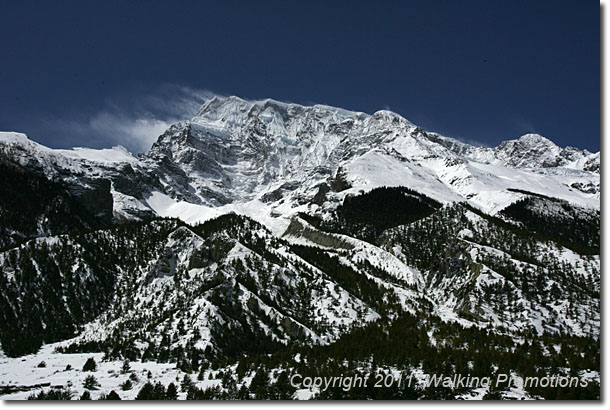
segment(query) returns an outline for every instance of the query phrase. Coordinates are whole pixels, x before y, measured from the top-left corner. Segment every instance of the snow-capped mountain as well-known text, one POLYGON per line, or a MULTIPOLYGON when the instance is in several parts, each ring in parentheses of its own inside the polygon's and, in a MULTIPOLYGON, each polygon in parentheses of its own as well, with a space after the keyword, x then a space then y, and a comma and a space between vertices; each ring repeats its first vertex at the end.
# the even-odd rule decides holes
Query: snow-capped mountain
POLYGON ((517 199, 517 195, 506 193, 508 188, 528 190, 557 197, 588 206, 595 206, 599 199, 599 178, 594 163, 599 165, 599 155, 571 148, 561 149, 541 136, 527 135, 515 141, 508 141, 493 149, 469 146, 441 136, 429 134, 398 115, 387 111, 380 111, 370 115, 323 106, 306 107, 269 100, 250 102, 234 97, 211 99, 191 121, 176 125, 166 132, 142 158, 159 173, 163 185, 169 187, 164 194, 193 203, 215 206, 259 200, 275 209, 287 202, 294 206, 307 203, 317 194, 320 185, 336 175, 339 169, 345 170, 343 177, 353 188, 349 193, 382 185, 402 185, 409 186, 443 202, 466 201, 487 211, 493 212, 517 199), (578 192, 579 186, 598 187, 596 192, 578 192))
MULTIPOLYGON (((312 206, 312 200, 324 196, 330 201, 321 208, 332 208, 347 195, 381 186, 407 186, 445 203, 465 201, 492 215, 522 197, 517 189, 563 199, 575 204, 599 209, 599 155, 571 148, 560 148, 544 137, 528 133, 519 139, 504 142, 495 148, 476 147, 423 130, 395 113, 381 110, 371 115, 320 105, 308 107, 269 100, 246 101, 236 97, 214 97, 205 104, 191 120, 173 125, 157 141, 149 151, 136 158, 120 147, 107 150, 52 150, 30 141, 22 134, 6 133, 0 134, 0 143, 7 159, 69 184, 78 183, 84 178, 103 178, 112 181, 113 211, 117 217, 134 218, 152 213, 182 218, 189 222, 198 222, 230 210, 248 214, 263 222, 269 222, 269 215, 289 216, 312 206), (330 187, 339 173, 344 183, 340 192, 330 187)), ((276 232, 288 226, 284 220, 276 232)))
MULTIPOLYGON (((7 356, 21 356, 51 342, 59 352, 105 351, 107 359, 175 361, 183 372, 196 371, 200 363, 230 363, 249 355, 278 353, 284 347, 343 344, 356 329, 399 322, 406 314, 418 318, 431 335, 448 324, 458 333, 473 327, 521 343, 525 336, 545 338, 548 334, 598 340, 600 325, 600 154, 557 145, 540 135, 528 134, 493 148, 474 146, 424 130, 391 111, 379 111, 371 115, 322 105, 304 106, 270 100, 248 101, 235 97, 215 97, 207 101, 192 119, 172 125, 145 153, 135 156, 123 148, 58 150, 47 148, 18 133, 0 133, 0 222, 0 341, 7 356)), ((440 349, 444 341, 426 342, 426 348, 440 349)))

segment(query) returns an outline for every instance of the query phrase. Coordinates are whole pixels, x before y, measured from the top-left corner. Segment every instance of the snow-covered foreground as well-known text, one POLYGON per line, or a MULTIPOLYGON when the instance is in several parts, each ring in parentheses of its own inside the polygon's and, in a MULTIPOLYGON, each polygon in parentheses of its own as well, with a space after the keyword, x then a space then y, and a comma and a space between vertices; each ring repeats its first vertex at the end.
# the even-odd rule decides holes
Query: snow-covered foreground
MULTIPOLYGON (((103 361, 103 353, 85 353, 67 354, 54 352, 58 344, 50 344, 42 347, 38 353, 16 358, 9 358, 0 353, 0 388, 4 390, 7 386, 20 387, 22 391, 0 394, 0 400, 26 400, 30 396, 53 388, 68 390, 72 393, 72 399, 77 400, 86 391, 90 393, 91 399, 96 400, 114 390, 122 400, 134 400, 145 383, 161 383, 166 386, 173 382, 178 391, 177 400, 187 399, 187 392, 181 390, 181 383, 187 374, 176 368, 175 364, 137 361, 129 362, 129 371, 123 371, 124 361, 103 361), (83 386, 86 376, 94 375, 99 385, 93 389, 87 390, 83 386), (83 367, 89 358, 93 358, 98 366, 95 371, 83 371, 83 367), (132 381, 132 387, 128 390, 122 390, 122 384, 127 380, 132 381)), ((421 388, 428 386, 442 386, 443 375, 428 375, 418 368, 408 373, 395 368, 386 368, 382 374, 391 374, 395 383, 402 383, 421 388)), ((237 364, 215 370, 207 369, 199 379, 195 373, 187 375, 195 387, 202 389, 219 386, 222 390, 221 375, 226 372, 230 375, 235 375, 237 364)), ((524 387, 524 379, 511 372, 512 387, 502 392, 505 400, 532 400, 537 398, 530 395, 524 387)), ((314 386, 300 385, 296 384, 293 400, 310 400, 324 388, 314 386)), ((459 400, 480 400, 490 391, 490 387, 483 384, 455 397, 459 400)), ((595 382, 600 383, 600 374, 595 371, 585 371, 578 374, 579 380, 584 380, 588 383, 595 382)), ((252 381, 253 373, 244 376, 238 385, 248 386, 252 381)), ((361 368, 360 375, 368 375, 368 379, 371 384, 378 378, 361 368)), ((272 370, 270 380, 277 380, 272 370)), ((297 376, 294 380, 301 381, 303 377, 297 376)), ((492 378, 491 385, 497 380, 492 378)), ((557 369, 565 372, 569 369, 557 369)))
MULTIPOLYGON (((44 385, 44 386, 9 394, 0 395, 1 400, 25 400, 31 395, 50 388, 60 386, 73 392, 73 399, 77 399, 87 390, 82 386, 86 376, 93 375, 101 385, 94 390, 89 390, 93 400, 98 399, 100 395, 108 393, 113 390, 124 400, 133 400, 145 383, 149 381, 153 383, 160 382, 166 386, 173 382, 178 388, 178 399, 186 399, 186 392, 180 391, 180 383, 186 374, 176 367, 175 363, 135 362, 130 362, 131 370, 127 373, 121 373, 123 361, 102 361, 104 353, 86 353, 66 354, 54 352, 57 344, 50 344, 42 347, 38 353, 16 358, 0 357, 0 388, 7 386, 25 386, 44 385), (93 372, 86 372, 82 371, 84 365, 88 358, 93 358, 97 365, 97 370, 93 372), (120 386, 131 377, 133 387, 125 392, 120 386), (43 361, 47 367, 38 367, 43 361), (134 381, 133 373, 138 378, 134 381), (67 371, 67 365, 72 368, 67 371)), ((199 388, 205 388, 220 384, 220 380, 209 379, 209 370, 204 380, 198 381, 196 375, 189 375, 199 388)))

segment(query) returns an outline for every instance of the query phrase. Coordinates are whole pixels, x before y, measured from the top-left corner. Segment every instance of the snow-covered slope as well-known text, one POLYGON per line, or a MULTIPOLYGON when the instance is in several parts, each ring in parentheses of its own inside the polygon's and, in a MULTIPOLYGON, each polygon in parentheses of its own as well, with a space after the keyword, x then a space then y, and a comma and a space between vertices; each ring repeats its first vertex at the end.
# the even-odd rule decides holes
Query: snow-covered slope
POLYGON ((250 102, 234 97, 212 99, 206 103, 192 120, 174 126, 164 134, 144 157, 144 162, 153 163, 170 196, 204 205, 215 206, 258 199, 274 208, 284 205, 278 213, 286 213, 286 201, 294 207, 308 203, 316 195, 320 184, 335 176, 340 167, 346 171, 344 177, 352 188, 351 193, 380 186, 408 186, 444 202, 467 201, 487 212, 495 212, 520 197, 507 189, 520 189, 562 198, 580 205, 599 207, 599 175, 591 164, 599 162, 599 155, 570 148, 561 149, 542 136, 526 135, 515 141, 508 141, 493 149, 471 146, 434 134, 427 133, 398 115, 387 111, 380 111, 370 115, 319 105, 308 107, 268 100, 250 102), (583 193, 578 187, 595 187, 583 193))
POLYGON ((515 189, 561 198, 578 205, 599 209, 600 188, 599 155, 569 147, 561 148, 542 136, 529 134, 518 139, 504 142, 495 148, 476 147, 423 130, 395 113, 380 110, 372 115, 322 105, 304 106, 270 100, 248 101, 235 97, 214 97, 205 103, 193 119, 174 125, 163 134, 148 152, 136 158, 120 147, 102 150, 78 148, 71 150, 53 150, 40 145, 17 133, 0 133, 0 148, 10 160, 40 171, 46 175, 75 183, 84 178, 105 178, 111 181, 115 216, 122 218, 139 218, 152 212, 159 215, 183 217, 190 222, 203 220, 227 211, 237 211, 251 202, 257 211, 251 216, 268 223, 271 214, 289 217, 305 208, 324 212, 334 207, 347 195, 381 186, 407 186, 443 202, 466 201, 486 212, 493 214, 522 197, 515 189), (341 170, 344 186, 326 189, 335 179, 341 170))

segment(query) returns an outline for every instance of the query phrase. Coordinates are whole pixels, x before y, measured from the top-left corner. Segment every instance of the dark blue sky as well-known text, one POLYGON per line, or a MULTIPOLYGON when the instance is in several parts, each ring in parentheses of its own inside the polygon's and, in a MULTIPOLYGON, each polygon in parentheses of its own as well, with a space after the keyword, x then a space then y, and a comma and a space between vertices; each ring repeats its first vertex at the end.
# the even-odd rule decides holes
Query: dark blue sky
POLYGON ((98 147, 121 143, 135 150, 139 147, 126 139, 133 128, 140 133, 155 132, 183 116, 180 109, 198 104, 201 90, 250 98, 271 98, 305 104, 322 103, 370 113, 380 109, 391 109, 424 128, 467 141, 492 145, 528 132, 539 132, 561 145, 572 145, 597 151, 600 145, 600 9, 597 2, 583 1, 359 1, 117 1, 78 2, 4 1, 0 3, 0 130, 25 131, 35 140, 54 147, 78 145, 98 147))

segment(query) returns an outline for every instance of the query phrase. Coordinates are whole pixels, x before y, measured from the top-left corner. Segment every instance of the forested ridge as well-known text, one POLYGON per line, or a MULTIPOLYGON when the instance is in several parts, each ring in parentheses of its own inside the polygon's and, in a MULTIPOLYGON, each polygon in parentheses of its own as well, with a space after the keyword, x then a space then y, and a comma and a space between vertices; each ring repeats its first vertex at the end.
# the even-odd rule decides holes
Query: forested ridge
MULTIPOLYGON (((574 224, 550 223, 530 213, 532 203, 525 199, 493 217, 465 204, 443 205, 409 189, 382 188, 346 199, 330 221, 313 214, 299 216, 314 229, 329 235, 343 234, 355 239, 349 246, 333 248, 273 235, 262 225, 243 215, 227 214, 193 227, 179 220, 158 218, 27 241, 1 252, 0 341, 5 354, 16 357, 37 351, 42 344, 71 339, 57 348, 57 353, 103 352, 105 361, 123 360, 174 364, 186 375, 178 390, 191 399, 295 399, 297 391, 289 382, 291 375, 314 376, 394 372, 453 375, 493 376, 502 373, 523 377, 550 375, 578 376, 600 371, 599 319, 600 287, 599 257, 591 253, 599 227, 587 216, 575 217, 576 208, 563 208, 574 224), (206 389, 197 383, 212 375, 222 383, 206 389)), ((476 394, 472 388, 445 389, 403 385, 384 388, 330 389, 313 394, 315 399, 451 399, 476 394)), ((529 397, 551 399, 598 399, 600 385, 593 381, 583 388, 526 387, 529 397)), ((172 399, 176 388, 150 380, 139 388, 139 399, 172 399)), ((501 399, 517 387, 508 385, 485 392, 485 399, 501 399)), ((58 398, 57 394, 41 394, 32 398, 58 398)))

